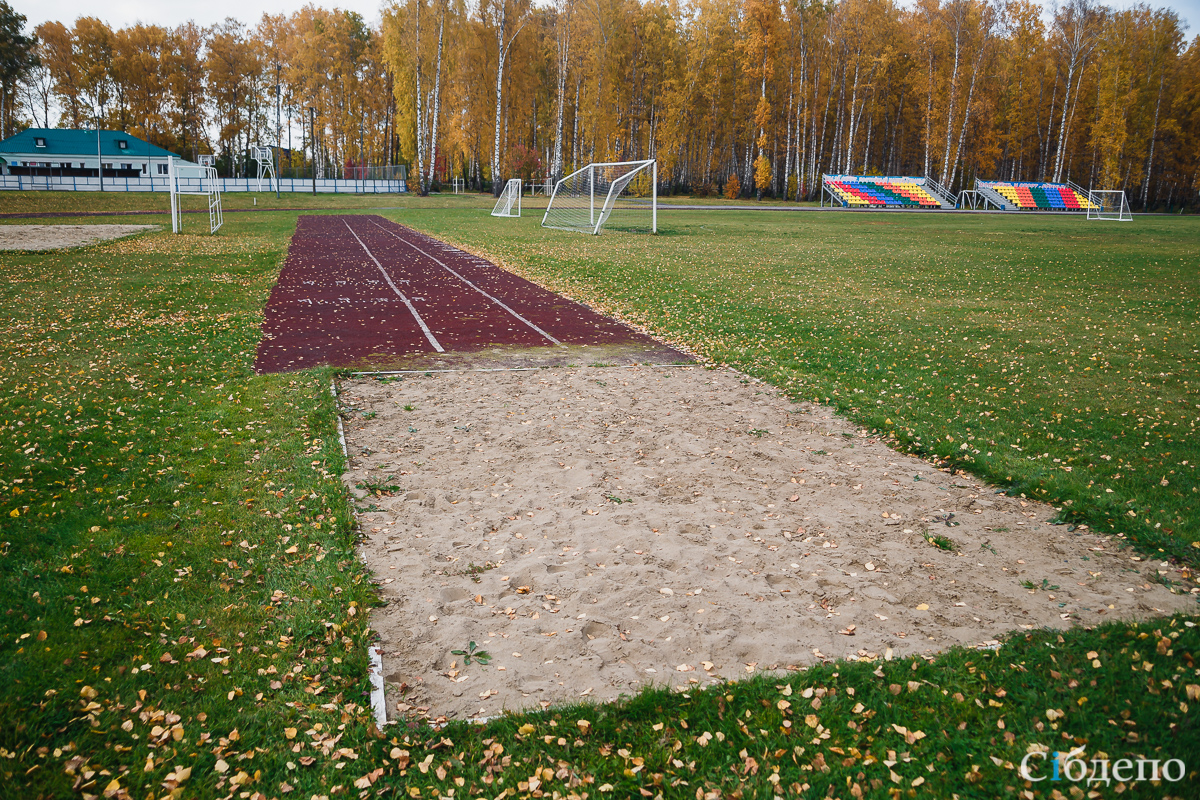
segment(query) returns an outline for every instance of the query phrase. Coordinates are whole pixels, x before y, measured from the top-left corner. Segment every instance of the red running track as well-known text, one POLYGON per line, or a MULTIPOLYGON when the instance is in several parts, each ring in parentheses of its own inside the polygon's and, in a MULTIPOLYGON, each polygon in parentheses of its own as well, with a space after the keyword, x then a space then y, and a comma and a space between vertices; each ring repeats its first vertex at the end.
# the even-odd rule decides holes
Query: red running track
POLYGON ((497 347, 621 346, 642 349, 656 361, 687 361, 687 357, 621 323, 501 269, 483 259, 376 215, 301 215, 284 266, 267 303, 255 367, 258 372, 282 372, 322 365, 363 368, 413 357, 472 352, 497 347))

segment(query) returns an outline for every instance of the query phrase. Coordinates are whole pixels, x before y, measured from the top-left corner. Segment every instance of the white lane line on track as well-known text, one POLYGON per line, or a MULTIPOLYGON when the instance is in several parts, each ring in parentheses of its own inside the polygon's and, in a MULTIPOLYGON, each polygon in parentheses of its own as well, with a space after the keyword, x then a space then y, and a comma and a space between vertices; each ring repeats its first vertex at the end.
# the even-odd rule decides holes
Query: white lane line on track
POLYGON ((444 348, 439 343, 409 299, 398 288, 381 264, 357 234, 352 229, 347 221, 343 220, 344 224, 378 268, 388 285, 404 303, 424 333, 427 339, 437 352, 444 352, 444 348))
POLYGON ((372 224, 429 258, 458 279, 499 306, 516 319, 523 323, 555 345, 562 345, 562 342, 532 322, 521 315, 502 301, 479 287, 459 273, 428 252, 402 238, 393 231, 387 229, 372 220, 372 224))

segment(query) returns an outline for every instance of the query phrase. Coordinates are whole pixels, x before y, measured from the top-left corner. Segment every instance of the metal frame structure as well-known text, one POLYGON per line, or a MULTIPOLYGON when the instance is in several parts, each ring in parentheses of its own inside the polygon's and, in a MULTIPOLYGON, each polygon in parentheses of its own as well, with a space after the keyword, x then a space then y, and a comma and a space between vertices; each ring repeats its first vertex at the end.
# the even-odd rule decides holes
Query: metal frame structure
POLYGON ((513 178, 507 182, 491 214, 496 217, 521 217, 522 180, 518 178, 513 178), (516 213, 512 212, 515 201, 516 213))
POLYGON ((1002 210, 1002 207, 998 205, 986 194, 975 189, 965 189, 959 194, 957 207, 961 209, 978 210, 988 211, 990 206, 997 210, 1002 210))
POLYGON ((614 203, 617 197, 639 172, 649 169, 651 173, 651 233, 657 233, 657 159, 616 162, 597 162, 589 164, 557 181, 543 217, 542 226, 565 230, 579 230, 579 229, 546 224, 561 187, 577 175, 588 173, 589 197, 589 225, 592 235, 598 235, 603 225, 612 212, 614 203), (634 167, 611 184, 598 212, 596 208, 595 175, 597 168, 623 166, 634 167))
POLYGON ((1121 190, 1090 190, 1086 193, 1089 204, 1087 215, 1087 220, 1128 221, 1132 221, 1132 217, 1125 192, 1121 190), (1099 196, 1112 196, 1119 195, 1119 206, 1115 212, 1105 209, 1110 209, 1112 205, 1101 200, 1099 196))
POLYGON ((251 150, 251 157, 258 163, 258 191, 263 191, 262 183, 265 176, 268 180, 268 192, 272 186, 278 184, 274 166, 274 159, 271 148, 267 146, 253 146, 251 150))
POLYGON ((170 191, 172 232, 177 234, 182 232, 181 212, 179 195, 194 195, 207 197, 210 226, 210 233, 214 233, 223 225, 223 219, 219 186, 215 167, 189 164, 185 165, 178 163, 180 159, 170 158, 168 162, 168 176, 170 191), (199 180, 198 188, 180 188, 180 180, 199 180))

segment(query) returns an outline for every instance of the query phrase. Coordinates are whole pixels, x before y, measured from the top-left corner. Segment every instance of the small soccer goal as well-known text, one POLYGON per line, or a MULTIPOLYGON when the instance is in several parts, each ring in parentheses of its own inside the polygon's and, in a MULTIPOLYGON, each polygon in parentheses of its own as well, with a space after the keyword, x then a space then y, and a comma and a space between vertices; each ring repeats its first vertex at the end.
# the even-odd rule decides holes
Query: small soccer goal
POLYGON ((491 214, 497 217, 521 217, 522 180, 514 177, 507 182, 491 214))
POLYGON ((169 158, 168 168, 172 229, 173 233, 182 233, 182 211, 179 197, 185 195, 198 195, 207 197, 210 225, 210 233, 214 233, 223 225, 223 218, 218 178, 215 167, 192 164, 180 164, 179 159, 169 158))
POLYGON ((1087 220, 1131 221, 1132 217, 1124 190, 1090 190, 1088 196, 1087 220))
POLYGON ((592 163, 570 174, 556 182, 542 222, 543 227, 582 232, 597 235, 605 228, 620 230, 657 232, 657 165, 655 160, 592 163))

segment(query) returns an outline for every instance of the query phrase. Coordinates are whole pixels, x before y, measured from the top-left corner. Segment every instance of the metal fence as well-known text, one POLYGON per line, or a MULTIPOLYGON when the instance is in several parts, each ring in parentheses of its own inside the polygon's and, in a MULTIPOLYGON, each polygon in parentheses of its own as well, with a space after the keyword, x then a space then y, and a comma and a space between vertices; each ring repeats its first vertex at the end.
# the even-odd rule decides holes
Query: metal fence
MULTIPOLYGON (((0 175, 0 191, 97 191, 101 190, 100 179, 92 177, 0 175)), ((404 193, 409 190, 405 179, 328 179, 318 178, 315 182, 316 193, 355 194, 377 194, 404 193)), ((168 177, 108 178, 103 179, 103 190, 113 192, 169 192, 168 177)), ((220 192, 274 192, 274 187, 268 179, 261 182, 255 177, 217 179, 220 192)), ((284 193, 311 193, 315 189, 312 178, 281 178, 279 182, 279 190, 284 193)), ((199 179, 180 179, 180 188, 201 188, 199 179)))

